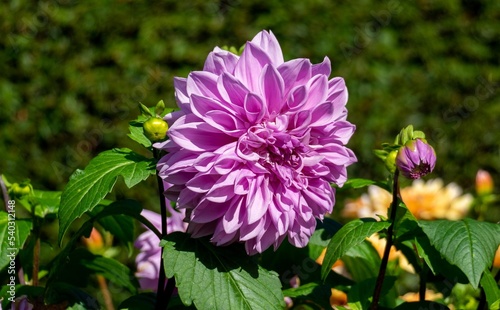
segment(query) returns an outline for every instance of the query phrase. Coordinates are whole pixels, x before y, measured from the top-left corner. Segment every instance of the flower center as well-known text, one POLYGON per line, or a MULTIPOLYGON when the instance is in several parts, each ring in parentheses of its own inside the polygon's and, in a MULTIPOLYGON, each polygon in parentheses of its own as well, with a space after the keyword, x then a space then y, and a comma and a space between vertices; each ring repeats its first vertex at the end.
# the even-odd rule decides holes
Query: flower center
POLYGON ((238 141, 237 152, 241 158, 259 163, 268 170, 272 171, 281 170, 285 167, 300 172, 303 166, 302 158, 309 148, 301 142, 298 138, 287 133, 274 126, 274 123, 265 123, 252 126, 238 141))
POLYGON ((416 166, 415 166, 409 174, 412 179, 418 179, 430 173, 431 172, 431 168, 429 164, 425 162, 423 162, 416 166))

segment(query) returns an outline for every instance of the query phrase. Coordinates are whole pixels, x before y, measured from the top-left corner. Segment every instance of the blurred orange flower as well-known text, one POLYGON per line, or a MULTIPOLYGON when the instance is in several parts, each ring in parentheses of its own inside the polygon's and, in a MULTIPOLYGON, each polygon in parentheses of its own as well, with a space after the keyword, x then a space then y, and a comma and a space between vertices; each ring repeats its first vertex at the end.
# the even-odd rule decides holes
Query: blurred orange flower
POLYGON ((494 267, 499 268, 500 268, 500 247, 497 248, 499 249, 497 249, 493 264, 494 267))
POLYGON ((94 253, 98 253, 104 248, 104 244, 102 236, 98 230, 94 228, 93 227, 91 233, 88 238, 82 237, 82 241, 89 250, 90 252, 94 253))

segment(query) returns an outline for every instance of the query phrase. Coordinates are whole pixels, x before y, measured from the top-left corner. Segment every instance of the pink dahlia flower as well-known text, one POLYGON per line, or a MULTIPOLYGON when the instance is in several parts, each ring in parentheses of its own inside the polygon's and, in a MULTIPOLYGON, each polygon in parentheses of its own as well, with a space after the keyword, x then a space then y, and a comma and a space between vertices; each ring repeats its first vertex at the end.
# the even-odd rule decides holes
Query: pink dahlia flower
MULTIPOLYGON (((139 249, 140 253, 136 256, 136 263, 137 269, 136 276, 142 289, 157 290, 161 253, 161 248, 159 245, 160 240, 151 230, 147 230, 138 237, 134 243, 135 247, 139 249)), ((167 219, 167 233, 171 233, 175 231, 186 231, 187 224, 183 222, 185 215, 184 209, 180 212, 173 209, 168 200, 167 203, 167 209, 170 215, 167 219)), ((144 209, 141 213, 148 220, 161 232, 161 215, 152 211, 144 209)))
POLYGON ((332 211, 335 199, 331 182, 341 186, 347 180, 346 167, 355 162, 357 157, 345 146, 356 127, 348 122, 346 104, 348 95, 344 80, 338 77, 329 80, 331 69, 329 58, 325 58, 322 63, 314 65, 307 59, 296 59, 285 62, 280 46, 272 32, 262 31, 247 43, 241 56, 216 48, 208 55, 203 71, 191 72, 187 78, 175 78, 176 98, 180 110, 164 117, 169 122, 168 141, 154 145, 168 152, 158 163, 160 176, 173 185, 166 193, 187 211, 189 233, 194 237, 211 236, 211 241, 217 245, 226 245, 236 242, 244 242, 248 254, 261 253, 273 244, 275 250, 286 237, 296 247, 304 247, 315 229, 316 221, 332 211))

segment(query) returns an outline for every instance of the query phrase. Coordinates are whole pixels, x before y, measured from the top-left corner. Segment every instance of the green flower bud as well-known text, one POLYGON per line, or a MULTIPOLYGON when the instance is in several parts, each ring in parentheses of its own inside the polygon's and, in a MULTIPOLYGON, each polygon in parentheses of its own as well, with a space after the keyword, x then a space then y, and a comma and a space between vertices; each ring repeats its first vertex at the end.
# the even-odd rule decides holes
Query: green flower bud
POLYGON ((156 117, 152 117, 145 122, 144 121, 143 127, 144 133, 147 138, 152 142, 157 142, 165 140, 167 131, 168 129, 168 124, 163 119, 156 117))
POLYGON ((30 185, 29 181, 24 181, 26 182, 17 183, 13 183, 10 188, 9 191, 9 195, 13 197, 14 198, 20 198, 27 195, 30 195, 33 189, 31 183, 30 185))

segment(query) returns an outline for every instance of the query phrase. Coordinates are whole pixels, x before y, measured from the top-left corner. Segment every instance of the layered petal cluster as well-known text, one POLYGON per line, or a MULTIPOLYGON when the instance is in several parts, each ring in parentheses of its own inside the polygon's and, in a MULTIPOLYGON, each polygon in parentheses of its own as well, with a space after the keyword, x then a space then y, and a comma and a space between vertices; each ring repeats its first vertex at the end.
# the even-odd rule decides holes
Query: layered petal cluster
MULTIPOLYGON (((136 264, 137 272, 135 274, 139 281, 140 287, 147 290, 157 290, 159 271, 160 267, 161 249, 159 245, 160 240, 151 230, 147 230, 138 237, 133 245, 140 251, 136 258, 136 264)), ((184 209, 180 212, 174 209, 167 199, 167 209, 170 215, 167 219, 167 233, 171 233, 175 231, 186 231, 187 223, 183 222, 185 215, 184 209)), ((152 211, 144 209, 141 213, 148 220, 161 232, 161 215, 152 211)))
POLYGON ((344 80, 339 77, 329 79, 331 67, 328 57, 320 64, 312 64, 309 59, 296 59, 285 62, 280 46, 272 32, 263 31, 246 44, 241 56, 216 48, 208 55, 203 71, 190 72, 188 78, 175 78, 176 98, 180 111, 169 114, 164 119, 169 123, 168 140, 154 145, 168 152, 158 163, 160 177, 173 185, 167 192, 170 198, 176 200, 180 208, 186 209, 189 233, 194 237, 210 236, 213 243, 220 246, 243 241, 248 254, 260 253, 272 245, 276 249, 286 237, 296 247, 304 247, 315 229, 317 219, 332 211, 335 199, 330 182, 342 186, 347 178, 346 167, 355 162, 357 157, 345 146, 356 128, 348 122, 346 106, 348 95, 344 80))

